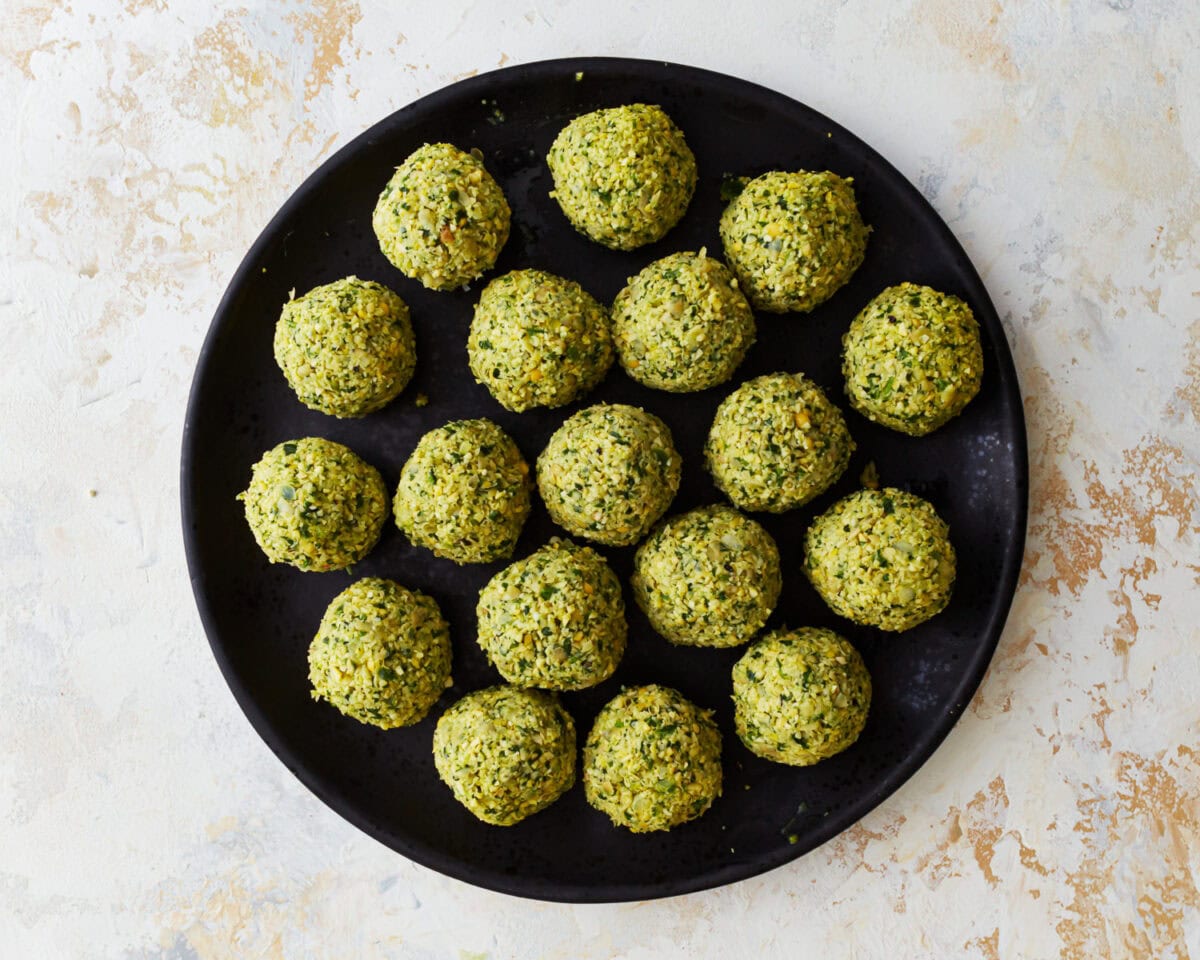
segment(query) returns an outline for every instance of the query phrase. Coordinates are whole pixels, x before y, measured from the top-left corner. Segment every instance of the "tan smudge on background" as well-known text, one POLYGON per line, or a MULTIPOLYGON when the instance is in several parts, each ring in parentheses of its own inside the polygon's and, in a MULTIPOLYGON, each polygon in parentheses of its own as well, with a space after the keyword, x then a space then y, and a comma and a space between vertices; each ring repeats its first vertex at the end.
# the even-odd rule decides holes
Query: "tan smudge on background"
MULTIPOLYGON (((1192 321, 1188 329, 1188 336, 1184 351, 1186 362, 1183 382, 1177 389, 1175 395, 1179 403, 1185 405, 1195 422, 1200 423, 1200 318, 1192 321)), ((1167 411, 1177 417, 1183 416, 1183 410, 1172 404, 1167 411)))
POLYGON ((989 885, 995 886, 999 881, 992 868, 992 862, 995 855, 995 848, 1003 833, 1002 823, 1005 818, 1009 802, 1003 779, 997 775, 988 785, 986 790, 979 790, 966 806, 968 821, 964 831, 966 839, 972 847, 977 865, 989 885))
MULTIPOLYGON (((314 956, 409 956, 402 948, 407 928, 375 927, 367 950, 363 933, 364 921, 375 914, 370 897, 378 887, 359 878, 349 879, 344 872, 328 869, 295 877, 286 873, 266 876, 252 858, 235 867, 213 876, 195 888, 172 881, 160 885, 152 911, 159 930, 158 941, 165 952, 206 960, 249 958, 256 960, 293 960, 297 957, 314 956), (307 922, 314 917, 325 919, 315 943, 307 922), (342 905, 332 916, 325 910, 340 898, 342 905)), ((228 816, 211 825, 209 833, 224 837, 228 816)))
MULTIPOLYGON (((135 85, 144 75, 162 71, 162 64, 149 54, 144 52, 132 43, 125 43, 121 49, 127 59, 126 83, 119 89, 105 89, 100 94, 100 98, 113 108, 113 114, 124 117, 125 121, 120 131, 120 136, 145 147, 153 143, 152 125, 143 108, 135 85)), ((116 44, 108 44, 105 48, 107 67, 112 71, 116 57, 116 44)), ((110 139, 102 136, 103 140, 110 139)))
POLYGON ((1090 504, 1106 521, 1110 535, 1130 536, 1150 548, 1157 545, 1157 522, 1167 517, 1179 524, 1176 539, 1190 533, 1200 533, 1200 528, 1192 527, 1192 519, 1198 508, 1195 471, 1180 448, 1157 435, 1147 435, 1134 447, 1123 452, 1120 476, 1116 483, 1110 486, 1101 481, 1098 466, 1090 460, 1083 465, 1086 490, 1090 504))
POLYGON ((962 863, 962 856, 954 849, 965 840, 970 849, 980 874, 989 887, 998 887, 1000 882, 993 865, 998 846, 1007 839, 1016 844, 1019 862, 1024 868, 1041 877, 1049 876, 1050 870, 1041 861, 1035 849, 1027 843, 1019 830, 1005 827, 1010 803, 1003 776, 996 776, 963 807, 951 806, 941 823, 940 839, 935 846, 917 860, 917 871, 932 890, 951 877, 961 876, 958 866, 962 863))
MULTIPOLYGON (((315 146, 317 136, 326 129, 309 116, 291 128, 284 141, 284 147, 278 159, 272 164, 271 173, 273 177, 284 177, 291 162, 291 157, 296 151, 297 146, 303 144, 315 146)), ((318 161, 327 155, 339 138, 337 133, 327 135, 315 152, 310 151, 313 160, 318 161)))
POLYGON ((978 146, 986 143, 992 150, 1015 149, 1028 136, 1026 120, 1012 108, 997 104, 990 112, 986 113, 981 109, 977 119, 968 124, 960 121, 957 125, 962 132, 960 139, 960 145, 965 148, 978 146))
MULTIPOLYGON (((1154 239, 1149 246, 1152 266, 1148 274, 1151 278, 1157 276, 1161 270, 1176 271, 1182 265, 1189 265, 1194 244, 1191 235, 1195 220, 1190 212, 1195 209, 1200 190, 1196 187, 1194 178, 1183 178, 1183 182, 1165 185, 1167 190, 1174 188, 1186 191, 1177 208, 1183 215, 1167 215, 1166 222, 1157 226, 1154 239)), ((1193 291, 1192 297, 1200 297, 1200 291, 1193 291)))
POLYGON ((1107 750, 1112 748, 1112 742, 1108 734, 1106 725, 1109 717, 1114 713, 1104 694, 1108 688, 1108 683, 1102 682, 1094 685, 1088 692, 1089 696, 1098 708, 1091 715, 1101 734, 1099 746, 1107 750))
POLYGON ((302 45, 310 38, 314 48, 310 69, 305 77, 305 102, 311 101, 332 79, 336 71, 345 65, 340 54, 343 44, 351 39, 354 27, 362 18, 360 6, 350 0, 317 0, 308 11, 289 15, 287 19, 293 24, 296 42, 302 45))
POLYGON ((1031 449, 1030 504, 1031 510, 1026 551, 1021 577, 1021 585, 1033 584, 1057 597, 1065 590, 1077 596, 1091 574, 1100 569, 1106 532, 1102 526, 1078 519, 1082 509, 1058 463, 1068 446, 1074 431, 1074 422, 1054 395, 1051 378, 1045 368, 1031 364, 1025 370, 1026 393, 1025 404, 1031 439, 1041 437, 1041 444, 1031 449))
POLYGON ((235 816, 227 815, 208 825, 205 827, 206 834, 210 840, 215 840, 223 836, 236 830, 239 825, 239 821, 235 816))
MULTIPOLYGON (((141 99, 150 91, 166 89, 177 114, 219 127, 231 127, 257 138, 270 123, 287 146, 274 164, 273 175, 286 175, 297 154, 310 155, 304 144, 319 146, 315 159, 327 153, 337 139, 307 117, 284 130, 272 117, 287 109, 292 100, 286 62, 260 45, 246 10, 226 12, 205 29, 198 29, 190 46, 178 60, 165 60, 141 49, 135 39, 114 39, 97 43, 108 77, 122 79, 97 91, 103 109, 88 118, 85 131, 99 145, 118 143, 127 160, 125 170, 107 177, 90 176, 67 182, 53 191, 32 192, 21 199, 29 215, 17 223, 44 224, 44 229, 19 234, 34 256, 51 262, 68 261, 85 277, 120 269, 128 275, 117 317, 108 303, 88 339, 109 335, 115 325, 131 321, 145 310, 147 296, 181 288, 180 270, 212 257, 210 249, 197 247, 198 234, 225 236, 245 205, 236 199, 260 187, 220 154, 197 153, 197 160, 172 171, 158 163, 163 120, 146 110, 141 99), (104 222, 122 256, 120 264, 96 253, 94 247, 79 241, 93 222, 104 222)), ((337 50, 358 14, 356 6, 332 2, 311 13, 317 71, 338 71, 337 50)), ((77 105, 67 107, 67 122, 82 127, 84 119, 77 105)), ((89 363, 80 384, 94 388, 96 363, 89 363)))
MULTIPOLYGON (((60 216, 68 205, 63 195, 46 191, 35 191, 27 194, 24 199, 24 204, 33 214, 40 221, 52 231, 61 234, 63 231, 58 222, 60 216)), ((20 218, 17 219, 16 234, 21 237, 20 218)))
POLYGON ((931 28, 940 42, 958 53, 972 64, 992 71, 1005 80, 1016 80, 1019 72, 1013 61, 1010 48, 1001 40, 1000 19, 1005 10, 999 2, 993 2, 987 18, 981 19, 976 5, 963 3, 959 0, 923 0, 913 10, 914 20, 931 28))
POLYGON ((210 126, 235 126, 248 131, 254 128, 256 111, 263 107, 273 95, 284 91, 285 64, 277 57, 256 49, 242 22, 244 12, 228 11, 211 27, 200 33, 196 38, 188 72, 178 87, 174 102, 180 114, 201 119, 210 126))
POLYGON ((1143 557, 1130 565, 1121 568, 1118 588, 1109 591, 1109 596, 1118 613, 1115 623, 1105 628, 1104 634, 1115 653, 1126 659, 1126 670, 1129 650, 1137 638, 1139 626, 1134 610, 1134 596, 1138 597, 1143 605, 1151 609, 1157 609, 1161 599, 1160 595, 1143 591, 1140 586, 1142 580, 1158 570, 1157 564, 1152 557, 1143 557))
MULTIPOLYGON (((1002 643, 993 659, 990 670, 995 671, 1001 668, 1007 672, 1018 672, 1028 665, 1033 659, 1029 652, 1030 647, 1035 644, 1037 633, 1033 627, 1027 627, 1018 637, 1011 641, 1002 643)), ((1038 644, 1043 655, 1045 655, 1045 645, 1038 644)))
POLYGON ((71 126, 72 136, 77 137, 82 133, 82 115, 79 105, 74 101, 70 101, 66 109, 67 118, 71 126))
POLYGON ((972 939, 963 944, 964 949, 978 948, 981 960, 1000 960, 999 945, 999 928, 994 928, 991 934, 986 937, 972 939))
MULTIPOLYGON (((1177 541, 1200 532, 1194 521, 1199 507, 1196 472, 1181 449, 1155 434, 1123 453, 1120 471, 1115 481, 1103 482, 1097 463, 1090 460, 1083 463, 1085 487, 1091 511, 1104 519, 1103 529, 1108 538, 1119 538, 1141 545, 1147 552, 1159 546, 1160 527, 1169 519, 1177 526, 1171 541, 1177 541)), ((1142 584, 1159 571, 1158 560, 1144 552, 1118 570, 1117 586, 1109 591, 1109 597, 1117 611, 1116 622, 1105 629, 1105 636, 1116 654, 1127 659, 1130 646, 1137 640, 1139 625, 1134 606, 1135 598, 1145 609, 1156 610, 1161 602, 1161 596, 1144 588, 1142 584)))
POLYGON ((42 4, 27 5, 4 15, 3 28, 0 32, 0 55, 11 62, 30 80, 35 79, 30 65, 33 54, 48 47, 42 44, 43 29, 52 17, 58 4, 53 1, 42 4))
MULTIPOLYGON (((199 960, 215 960, 238 956, 250 956, 264 960, 286 960, 280 930, 288 927, 288 919, 301 906, 285 897, 273 896, 271 890, 249 890, 242 881, 235 877, 226 879, 223 885, 206 884, 192 899, 164 916, 165 926, 160 942, 164 948, 183 940, 199 960)), ((309 899, 307 891, 298 899, 309 899)))
POLYGON ((944 839, 939 840, 934 847, 919 857, 916 864, 917 872, 922 875, 927 886, 931 889, 937 889, 947 878, 961 875, 956 868, 957 860, 953 857, 951 852, 961 840, 964 834, 961 818, 961 811, 956 807, 952 807, 947 816, 942 822, 944 839))
POLYGON ((1064 944, 1064 960, 1086 960, 1115 953, 1166 960, 1186 957, 1184 915, 1200 909, 1194 866, 1200 840, 1200 767, 1194 750, 1180 745, 1173 756, 1161 753, 1155 760, 1125 751, 1116 753, 1116 785, 1081 783, 1077 806, 1080 816, 1073 828, 1083 839, 1087 854, 1063 880, 1074 895, 1056 929, 1064 944), (1140 853, 1150 870, 1129 863, 1131 852, 1140 853))
MULTIPOLYGON (((1078 119, 1063 155, 1063 172, 1083 170, 1088 178, 1094 177, 1121 193, 1123 211, 1127 216, 1134 201, 1148 202, 1180 191, 1179 171, 1189 169, 1192 165, 1179 129, 1165 124, 1146 124, 1143 136, 1130 138, 1128 122, 1116 118, 1129 116, 1129 109, 1146 109, 1147 105, 1138 103, 1126 110, 1092 111, 1078 119), (1147 149, 1146 137, 1153 139, 1154 149, 1147 149)), ((1164 242, 1164 252, 1177 241, 1164 242)))
POLYGON ((158 13, 165 13, 168 9, 168 0, 125 0, 124 5, 124 9, 128 14, 133 15, 146 11, 158 13))
MULTIPOLYGON (((851 868, 862 868, 874 873, 882 873, 887 869, 886 864, 876 864, 869 860, 866 854, 871 843, 895 839, 906 820, 905 816, 896 814, 876 829, 868 828, 862 820, 833 839, 823 848, 831 862, 835 862, 851 868)), ((888 862, 894 862, 895 858, 894 853, 888 862)))
MULTIPOLYGON (((1175 540, 1200 531, 1193 522, 1200 507, 1196 491, 1196 475, 1181 448, 1158 435, 1147 435, 1134 447, 1124 451, 1116 476, 1104 478, 1100 464, 1093 460, 1082 461, 1084 503, 1074 490, 1060 465, 1074 433, 1074 422, 1054 395, 1049 372, 1032 363, 1026 370, 1026 411, 1031 437, 1031 481, 1029 539, 1020 583, 1036 585, 1056 597, 1065 591, 1077 597, 1091 576, 1101 571, 1105 544, 1126 537, 1151 550, 1158 545, 1159 529, 1165 519, 1176 521, 1175 540), (1085 515, 1098 517, 1099 523, 1084 519, 1085 515)), ((1129 587, 1151 607, 1161 598, 1140 590, 1140 582, 1157 570, 1154 560, 1144 556, 1121 570, 1121 586, 1111 594, 1121 613, 1113 635, 1117 650, 1124 650, 1136 635, 1137 624, 1127 597, 1129 587)))

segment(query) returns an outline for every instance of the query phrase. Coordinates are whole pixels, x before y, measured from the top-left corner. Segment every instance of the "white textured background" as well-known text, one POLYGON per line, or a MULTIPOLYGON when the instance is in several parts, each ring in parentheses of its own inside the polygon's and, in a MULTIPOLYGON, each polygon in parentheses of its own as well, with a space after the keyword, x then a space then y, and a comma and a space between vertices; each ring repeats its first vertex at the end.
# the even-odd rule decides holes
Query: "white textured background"
POLYGON ((340 0, 307 3, 1 0, 0 18, 0 623, 0 956, 19 958, 649 958, 671 957, 1036 958, 1200 958, 1200 634, 1197 462, 1200 451, 1200 9, 1194 0, 873 0, 742 4, 708 0, 439 4, 340 0), (508 63, 593 53, 675 60, 733 73, 796 96, 859 133, 917 183, 967 247, 1005 319, 1027 399, 1032 465, 1032 521, 1022 585, 996 661, 973 705, 941 750, 909 784, 857 827, 791 866, 736 886, 665 902, 607 907, 544 906, 479 891, 410 864, 358 833, 308 795, 261 744, 234 704, 208 652, 189 593, 177 512, 177 469, 184 402, 197 352, 219 295, 250 242, 293 188, 339 145, 395 108, 456 79, 508 63))

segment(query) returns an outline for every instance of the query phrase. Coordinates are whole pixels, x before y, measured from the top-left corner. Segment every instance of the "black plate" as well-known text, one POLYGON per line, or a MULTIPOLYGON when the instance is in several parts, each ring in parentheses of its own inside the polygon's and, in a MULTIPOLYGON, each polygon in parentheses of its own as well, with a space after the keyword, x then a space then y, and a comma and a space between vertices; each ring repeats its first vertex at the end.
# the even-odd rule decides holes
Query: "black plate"
MULTIPOLYGON (((297 190, 246 255, 216 313, 199 360, 187 414, 182 455, 182 510, 188 559, 197 604, 216 659, 241 707, 268 745, 314 794, 361 829, 413 860, 465 881, 512 894, 562 901, 617 901, 673 895, 739 880, 788 862, 856 822, 908 779, 947 734, 983 677, 1009 609, 1023 547, 1027 499, 1027 468, 1022 405, 1005 336, 984 287, 961 247, 916 189, 871 148, 826 118, 787 97, 735 78, 671 64, 616 59, 548 61, 502 70, 454 84, 395 113, 341 149, 297 190), (740 652, 674 648, 652 631, 627 594, 631 628, 629 650, 615 677, 594 690, 564 696, 583 740, 595 712, 623 685, 663 681, 716 712, 724 735, 725 794, 703 818, 665 834, 633 836, 587 806, 579 785, 548 810, 511 829, 486 826, 460 807, 434 773, 431 734, 441 710, 467 692, 499 681, 475 643, 474 606, 478 590, 502 565, 459 567, 410 546, 389 522, 380 544, 353 574, 391 577, 436 597, 452 626, 455 685, 421 725, 386 733, 360 724, 309 698, 305 650, 327 602, 352 581, 346 573, 313 574, 268 564, 251 539, 236 498, 261 452, 282 440, 316 434, 348 444, 380 469, 390 486, 421 434, 452 419, 487 415, 513 434, 531 464, 557 424, 582 405, 518 415, 504 411, 468 373, 465 339, 478 290, 430 293, 392 268, 379 252, 369 221, 377 195, 396 164, 422 143, 439 141, 480 148, 515 210, 513 232, 494 273, 533 265, 577 280, 602 301, 610 301, 630 275, 667 252, 705 247, 720 255, 717 227, 723 178, 775 169, 827 169, 853 177, 864 219, 873 226, 865 262, 848 286, 812 315, 760 316, 759 337, 737 380, 781 369, 806 372, 846 409, 839 371, 840 336, 856 311, 887 285, 910 279, 957 294, 971 304, 982 325, 986 369, 982 391, 961 417, 926 439, 906 438, 847 413, 859 449, 838 487, 800 511, 761 519, 777 539, 784 559, 784 593, 770 625, 824 625, 843 631, 863 653, 876 685, 869 723, 855 747, 810 769, 792 769, 751 756, 733 733, 729 670, 740 652), (858 627, 833 617, 800 574, 802 532, 815 514, 852 489, 870 460, 884 481, 930 498, 948 522, 960 556, 956 593, 946 613, 900 637, 858 627), (612 252, 575 235, 552 199, 544 155, 561 125, 580 112, 638 101, 661 104, 683 129, 699 161, 700 185, 684 219, 663 241, 631 253, 612 252), (359 421, 339 421, 305 409, 294 399, 272 358, 273 326, 290 289, 301 291, 352 273, 396 288, 411 307, 420 357, 414 382, 395 405, 359 421), (419 391, 431 399, 423 409, 412 402, 419 391)), ((680 397, 633 384, 615 365, 607 380, 583 402, 618 401, 641 405, 666 419, 684 459, 683 483, 671 513, 719 499, 700 459, 703 440, 716 405, 735 384, 680 397)), ((528 555, 556 531, 539 502, 518 545, 517 556, 528 555)), ((626 581, 634 550, 603 550, 626 581)))

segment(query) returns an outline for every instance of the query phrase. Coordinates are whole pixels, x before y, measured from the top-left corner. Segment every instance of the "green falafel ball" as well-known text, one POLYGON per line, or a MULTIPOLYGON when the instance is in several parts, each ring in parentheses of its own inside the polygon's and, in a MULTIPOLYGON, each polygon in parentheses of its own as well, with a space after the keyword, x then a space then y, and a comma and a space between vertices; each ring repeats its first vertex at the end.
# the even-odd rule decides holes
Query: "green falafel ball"
POLYGON ((702 710, 677 691, 659 684, 625 689, 602 708, 596 718, 585 744, 583 780, 588 803, 634 833, 667 830, 703 815, 722 792, 721 736, 710 710, 702 710))
POLYGON ((512 438, 489 419, 454 421, 425 434, 403 467, 394 503, 395 522, 414 545, 430 549, 435 555, 461 563, 483 563, 510 558, 531 507, 529 468, 512 438))
POLYGON ((559 132, 546 158, 555 184, 552 194, 576 230, 609 248, 631 250, 661 238, 681 219, 694 193, 697 180, 696 161, 680 130, 659 106, 634 104, 591 112, 577 117, 559 132))
POLYGON ((585 408, 566 420, 552 436, 537 460, 537 484, 551 518, 570 533, 612 546, 626 546, 637 542, 666 510, 679 488, 682 461, 674 446, 669 428, 661 419, 638 408, 620 404, 603 404, 585 408))
POLYGON ((468 694, 448 709, 439 720, 434 733, 433 751, 436 770, 458 801, 480 820, 498 826, 511 826, 549 806, 575 783, 576 741, 574 722, 553 694, 509 686, 497 686, 468 694))
POLYGON ((611 676, 625 651, 627 630, 621 584, 602 556, 590 548, 555 538, 539 550, 499 572, 481 591, 477 608, 478 641, 490 661, 507 681, 521 686, 563 690, 579 690, 596 685, 611 676))
POLYGON ((346 568, 364 558, 378 541, 387 513, 387 492, 379 472, 343 445, 321 438, 305 438, 283 442, 265 453, 253 467, 250 485, 238 498, 243 501, 246 520, 257 543, 271 563, 287 563, 302 570, 319 572, 346 568))
POLYGON ((772 171, 750 180, 724 210, 718 226, 727 261, 738 278, 742 289, 755 308, 769 312, 809 312, 829 298, 847 282, 863 261, 869 229, 862 223, 851 180, 829 172, 772 171))
POLYGON ((480 159, 447 143, 425 144, 404 160, 383 190, 374 209, 372 223, 383 254, 403 273, 433 290, 452 290, 478 277, 493 266, 510 233, 511 211, 502 191, 480 159))
POLYGON ((834 631, 818 628, 773 631, 752 645, 732 669, 736 732, 748 749, 760 757, 795 766, 809 766, 845 750, 857 740, 867 720, 871 697, 871 679, 858 651, 834 631))
POLYGON ((756 339, 754 315, 734 276, 724 265, 700 252, 676 253, 652 263, 634 276, 617 296, 613 306, 613 336, 622 367, 629 376, 648 387, 675 392, 699 391, 728 381, 756 339))
POLYGON ((352 276, 317 287, 285 304, 276 326, 273 346, 275 359, 297 397, 306 407, 340 418, 364 416, 387 405, 407 386, 415 369, 416 351, 408 307, 400 297, 383 285, 352 276))
POLYGON ((385 729, 411 725, 423 719, 445 689, 451 685, 451 649, 448 626, 435 600, 387 579, 365 578, 351 585, 335 597, 326 610, 308 652, 309 674, 313 698, 327 701, 348 717, 385 729))
POLYGON ((718 504, 696 509, 665 521, 637 550, 631 583, 635 599, 657 632, 676 644, 712 647, 733 647, 749 641, 771 615, 782 587, 779 552, 773 538, 760 524, 726 505, 718 504))
POLYGON ((518 413, 536 407, 557 407, 569 403, 596 386, 605 377, 614 357, 608 310, 576 283, 540 270, 516 270, 490 281, 476 306, 468 340, 469 366, 477 382, 485 385, 494 398, 506 408, 518 413))
POLYGON ((956 554, 948 536, 948 527, 929 502, 913 494, 893 488, 862 490, 842 499, 814 520, 805 537, 805 574, 832 611, 855 622, 890 631, 905 631, 942 611, 950 601, 956 572, 956 554))
POLYGON ((969 306, 957 297, 908 282, 885 289, 855 317, 843 338, 845 389, 855 410, 889 428, 915 436, 927 435, 960 413, 980 390, 983 366, 979 326, 969 306))
POLYGON ((826 397, 823 391, 803 374, 775 373, 745 381, 719 405, 705 447, 706 464, 717 486, 739 508, 750 511, 783 512, 805 504, 835 483, 845 470, 855 447, 840 411, 826 397))

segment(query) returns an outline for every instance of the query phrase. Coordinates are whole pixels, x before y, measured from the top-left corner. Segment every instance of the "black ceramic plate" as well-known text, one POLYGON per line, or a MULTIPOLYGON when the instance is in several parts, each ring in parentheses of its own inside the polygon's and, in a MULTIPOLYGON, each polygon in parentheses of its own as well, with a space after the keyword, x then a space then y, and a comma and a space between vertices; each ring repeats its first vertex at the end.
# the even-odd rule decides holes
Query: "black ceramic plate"
MULTIPOLYGON (((263 739, 307 787, 348 820, 405 856, 464 881, 517 895, 563 901, 617 901, 673 895, 735 881, 786 863, 846 829, 899 787, 938 746, 968 702, 988 665, 1009 608, 1023 547, 1027 494, 1023 409, 1005 337, 987 293, 959 244, 917 190, 866 144, 803 104, 741 80, 682 66, 630 60, 590 59, 544 62, 502 70, 455 84, 400 110, 345 146, 298 189, 249 251, 218 308, 199 360, 189 404, 182 456, 182 513, 193 588, 213 652, 237 700, 263 739), (971 304, 982 326, 986 370, 982 391, 962 416, 926 439, 906 438, 847 413, 859 449, 840 484, 806 508, 777 517, 759 516, 778 541, 784 561, 784 594, 769 626, 821 625, 839 629, 861 649, 875 682, 867 729, 853 748, 812 768, 794 769, 753 757, 733 733, 729 671, 740 652, 674 648, 652 631, 628 595, 629 650, 615 677, 594 690, 564 696, 583 739, 597 710, 625 684, 665 682, 717 714, 724 737, 725 794, 703 818, 666 833, 635 837, 586 805, 580 785, 548 810, 508 829, 484 825, 457 804, 433 771, 430 736, 440 711, 465 693, 499 681, 475 643, 476 592, 502 565, 459 567, 409 545, 392 525, 353 576, 388 576, 436 597, 452 626, 455 684, 421 725, 388 732, 367 727, 310 698, 305 651, 327 602, 353 580, 346 572, 316 574, 268 564, 252 539, 236 498, 262 451, 286 439, 318 434, 347 444, 380 469, 390 487, 421 434, 452 419, 490 416, 514 436, 531 464, 553 430, 581 405, 516 415, 502 409, 468 372, 465 340, 478 289, 432 293, 400 275, 380 254, 369 222, 376 197, 396 165, 418 145, 439 141, 480 148, 513 207, 513 232, 493 275, 520 267, 540 267, 576 280, 606 303, 644 265, 671 252, 703 247, 720 256, 717 226, 724 178, 776 169, 827 169, 853 177, 863 217, 873 227, 865 262, 849 284, 812 315, 760 315, 758 341, 732 384, 682 397, 649 390, 627 379, 617 366, 584 403, 615 401, 641 405, 666 419, 684 459, 683 481, 671 513, 720 499, 702 465, 701 447, 717 403, 742 379, 777 370, 805 371, 847 410, 839 372, 840 337, 854 314, 885 286, 909 279, 957 294, 971 304), (827 610, 799 572, 803 531, 812 517, 853 488, 870 460, 884 481, 928 497, 948 522, 960 556, 956 592, 947 611, 906 635, 887 635, 841 621, 827 610), (544 156, 556 132, 577 113, 631 102, 660 103, 684 131, 699 163, 700 183, 685 219, 660 242, 631 253, 612 252, 573 233, 552 198, 544 156), (341 421, 304 409, 292 395, 272 358, 273 326, 290 289, 302 291, 352 273, 395 288, 411 307, 420 358, 414 382, 393 406, 361 420, 341 421), (422 409, 412 402, 420 391, 431 399, 422 409)), ((518 558, 541 546, 556 530, 538 503, 517 547, 518 558)), ((634 550, 603 550, 626 581, 634 550)))

